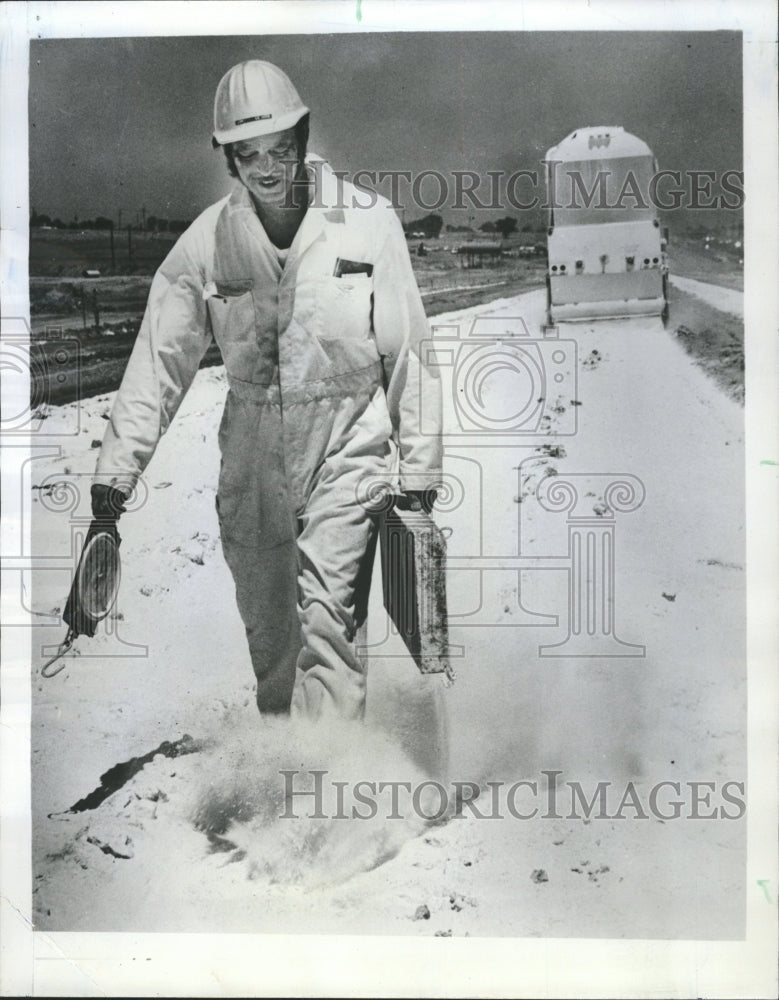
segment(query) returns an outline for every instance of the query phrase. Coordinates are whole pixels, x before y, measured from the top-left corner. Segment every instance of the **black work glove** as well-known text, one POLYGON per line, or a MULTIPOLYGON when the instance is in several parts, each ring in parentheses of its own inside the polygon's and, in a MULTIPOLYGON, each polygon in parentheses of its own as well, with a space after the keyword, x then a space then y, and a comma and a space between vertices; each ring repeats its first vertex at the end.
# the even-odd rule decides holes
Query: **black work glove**
POLYGON ((89 526, 77 567, 75 577, 66 604, 63 618, 74 635, 94 636, 99 618, 94 618, 85 604, 85 595, 81 593, 79 583, 79 568, 91 541, 96 535, 107 534, 112 537, 117 547, 122 543, 117 526, 118 517, 127 510, 125 506, 128 496, 125 492, 102 484, 93 484, 91 488, 91 502, 93 518, 89 526))
POLYGON ((422 511, 428 514, 432 512, 437 496, 437 491, 434 489, 426 490, 406 490, 401 494, 396 496, 394 506, 400 510, 417 512, 422 511))
POLYGON ((121 514, 126 511, 127 494, 113 487, 100 484, 93 484, 91 488, 91 498, 92 512, 94 519, 102 525, 115 525, 121 514))

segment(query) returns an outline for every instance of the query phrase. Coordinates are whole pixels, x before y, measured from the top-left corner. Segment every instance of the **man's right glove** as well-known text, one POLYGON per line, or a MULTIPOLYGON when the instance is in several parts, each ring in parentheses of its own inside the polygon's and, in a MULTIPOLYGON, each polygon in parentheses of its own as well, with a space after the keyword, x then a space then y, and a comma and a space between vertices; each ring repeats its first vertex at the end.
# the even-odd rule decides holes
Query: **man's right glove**
MULTIPOLYGON (((104 618, 114 603, 118 586, 120 568, 118 551, 121 541, 117 526, 118 517, 125 511, 128 494, 109 486, 94 484, 91 488, 91 502, 93 518, 87 532, 63 615, 69 631, 64 644, 66 650, 77 635, 94 636, 98 622, 104 618)), ((45 672, 43 676, 52 676, 55 672, 45 672)), ((47 671, 53 661, 44 665, 47 671)))
POLYGON ((93 484, 91 488, 91 500, 92 512, 94 519, 102 524, 116 524, 119 518, 126 510, 127 494, 113 487, 102 484, 93 484))

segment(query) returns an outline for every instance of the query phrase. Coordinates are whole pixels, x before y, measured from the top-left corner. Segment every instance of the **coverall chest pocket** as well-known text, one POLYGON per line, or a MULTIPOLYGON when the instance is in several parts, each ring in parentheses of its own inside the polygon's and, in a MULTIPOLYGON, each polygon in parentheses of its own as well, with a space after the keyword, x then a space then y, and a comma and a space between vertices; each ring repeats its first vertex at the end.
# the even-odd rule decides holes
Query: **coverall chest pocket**
POLYGON ((213 332, 216 340, 220 347, 232 341, 242 342, 253 339, 255 330, 255 311, 252 291, 254 283, 252 279, 231 280, 210 282, 204 288, 203 295, 207 302, 213 332))
POLYGON ((371 331, 371 310, 372 278, 364 273, 343 275, 342 277, 328 276, 324 277, 318 282, 316 298, 319 337, 324 340, 341 339, 359 340, 368 338, 371 331))

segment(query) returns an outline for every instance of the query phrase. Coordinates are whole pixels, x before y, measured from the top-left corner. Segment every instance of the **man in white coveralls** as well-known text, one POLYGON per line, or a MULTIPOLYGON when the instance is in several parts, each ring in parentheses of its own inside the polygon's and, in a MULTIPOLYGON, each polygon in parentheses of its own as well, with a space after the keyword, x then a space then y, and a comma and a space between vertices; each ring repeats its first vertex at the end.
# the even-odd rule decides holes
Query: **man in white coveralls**
POLYGON ((233 575, 256 678, 259 711, 310 718, 362 718, 365 701, 365 670, 355 650, 355 634, 367 611, 367 589, 376 528, 375 513, 360 503, 360 486, 369 476, 388 479, 395 453, 399 455, 400 506, 431 509, 441 465, 440 435, 421 432, 420 407, 440 421, 440 379, 420 361, 419 344, 430 334, 400 224, 389 202, 338 179, 324 161, 306 153, 309 113, 286 74, 270 63, 252 60, 233 67, 219 83, 215 97, 213 146, 223 146, 230 172, 240 180, 232 193, 203 212, 177 242, 154 277, 145 315, 106 429, 92 489, 93 513, 101 519, 116 517, 176 412, 213 337, 221 350, 230 387, 218 437, 222 455, 217 504, 224 555, 233 575))

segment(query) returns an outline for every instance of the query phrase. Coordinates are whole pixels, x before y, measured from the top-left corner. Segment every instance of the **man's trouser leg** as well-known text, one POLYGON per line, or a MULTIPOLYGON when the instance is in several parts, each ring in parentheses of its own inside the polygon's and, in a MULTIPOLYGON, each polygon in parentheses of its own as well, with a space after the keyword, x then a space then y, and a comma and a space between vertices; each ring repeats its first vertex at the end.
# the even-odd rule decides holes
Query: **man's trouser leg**
POLYGON ((292 716, 313 720, 332 718, 362 719, 365 709, 366 679, 364 665, 355 652, 355 632, 365 618, 375 540, 375 521, 355 497, 356 477, 345 476, 333 482, 322 482, 314 489, 301 520, 302 529, 297 541, 299 564, 299 612, 303 645, 297 660, 297 676, 292 701, 292 716))
POLYGON ((301 638, 299 619, 296 611, 298 562, 295 541, 296 527, 291 513, 282 452, 279 408, 263 398, 239 398, 231 391, 220 430, 220 442, 223 458, 217 503, 223 551, 235 583, 238 608, 245 626, 253 668, 257 681, 257 704, 262 713, 285 713, 289 711, 301 638))
POLYGON ((295 543, 291 541, 265 551, 224 547, 226 559, 234 577, 238 608, 245 626, 251 659, 257 683, 257 705, 262 713, 275 714, 289 712, 301 639, 300 626, 296 609, 297 599, 297 561, 295 543))

